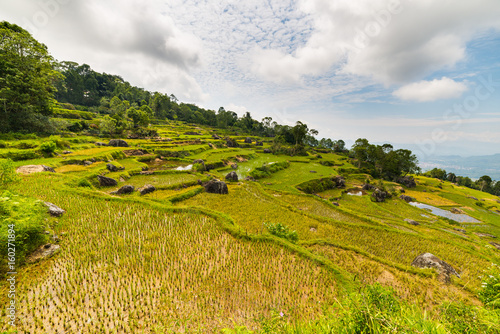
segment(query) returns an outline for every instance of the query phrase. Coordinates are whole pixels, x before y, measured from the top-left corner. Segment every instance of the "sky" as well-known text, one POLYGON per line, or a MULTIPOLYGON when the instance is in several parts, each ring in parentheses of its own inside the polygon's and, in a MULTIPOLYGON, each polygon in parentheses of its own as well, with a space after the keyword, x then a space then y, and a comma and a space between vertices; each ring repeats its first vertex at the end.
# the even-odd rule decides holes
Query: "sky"
POLYGON ((319 131, 319 138, 343 139, 350 145, 358 138, 366 138, 373 143, 388 143, 413 150, 422 160, 433 155, 483 155, 500 153, 500 3, 496 0, 221 0, 170 0, 166 1, 108 0, 0 0, 0 19, 20 25, 46 45, 54 58, 88 64, 96 71, 120 75, 131 84, 151 90, 174 95, 181 101, 216 111, 222 106, 241 115, 248 110, 256 120, 270 115, 277 123, 292 125, 299 120, 319 131))

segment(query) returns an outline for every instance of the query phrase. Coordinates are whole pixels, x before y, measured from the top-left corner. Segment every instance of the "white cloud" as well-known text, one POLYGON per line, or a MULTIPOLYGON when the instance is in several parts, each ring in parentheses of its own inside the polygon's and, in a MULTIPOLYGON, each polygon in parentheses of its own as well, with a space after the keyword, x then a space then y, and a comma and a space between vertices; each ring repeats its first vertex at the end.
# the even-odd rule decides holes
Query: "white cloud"
POLYGON ((438 70, 451 68, 466 58, 466 45, 472 38, 488 29, 500 29, 500 6, 497 0, 459 1, 447 1, 429 0, 425 1, 395 0, 302 0, 300 9, 314 18, 314 31, 305 44, 290 52, 279 48, 262 48, 253 55, 253 70, 267 80, 278 82, 297 81, 305 75, 317 75, 335 66, 341 66, 341 73, 367 76, 387 85, 396 84, 403 84, 420 79, 438 70))
POLYGON ((434 101, 442 99, 459 98, 468 88, 464 82, 457 82, 449 78, 443 77, 443 78, 430 81, 420 81, 406 85, 393 92, 393 95, 404 101, 408 101, 425 102, 434 101))

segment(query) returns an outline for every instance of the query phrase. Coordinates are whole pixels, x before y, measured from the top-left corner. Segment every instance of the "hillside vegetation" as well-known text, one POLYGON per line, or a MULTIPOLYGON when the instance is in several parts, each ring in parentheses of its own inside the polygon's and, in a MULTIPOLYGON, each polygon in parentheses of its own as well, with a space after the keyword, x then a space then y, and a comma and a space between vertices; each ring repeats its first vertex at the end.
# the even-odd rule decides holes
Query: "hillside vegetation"
MULTIPOLYGON (((279 125, 269 117, 256 121, 247 113, 241 117, 221 107, 217 112, 178 102, 174 96, 133 87, 120 77, 93 72, 88 65, 52 61, 46 49, 21 28, 2 21, 0 31, 5 52, 1 53, 0 98, 6 101, 0 121, 0 237, 4 246, 16 232, 16 326, 3 321, 0 328, 7 333, 500 333, 500 199, 496 190, 499 183, 485 177, 467 185, 439 170, 422 175, 410 150, 394 150, 391 145, 376 146, 360 138, 349 151, 342 140, 316 139, 317 131, 298 121, 295 126, 279 125), (16 63, 28 67, 33 84, 44 91, 30 99, 16 63), (415 259, 429 252, 439 259, 439 268, 422 268, 415 259), (51 257, 39 257, 39 250, 58 249, 51 257), (50 203, 66 211, 49 215, 50 203), (24 97, 22 104, 9 99, 18 93, 24 97), (15 54, 19 47, 27 49, 30 53, 15 54)), ((0 303, 8 305, 11 285, 4 279, 12 269, 6 257, 0 261, 0 303)), ((5 307, 1 319, 8 319, 5 307)))

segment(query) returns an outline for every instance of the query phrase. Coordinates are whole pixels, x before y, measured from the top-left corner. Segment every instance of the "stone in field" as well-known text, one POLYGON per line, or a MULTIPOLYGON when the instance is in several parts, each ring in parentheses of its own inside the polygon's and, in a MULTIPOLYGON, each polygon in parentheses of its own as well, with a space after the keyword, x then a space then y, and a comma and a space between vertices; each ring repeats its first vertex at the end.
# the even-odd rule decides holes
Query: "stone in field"
POLYGON ((16 172, 22 174, 29 174, 43 172, 50 172, 55 173, 54 169, 48 166, 42 165, 24 165, 26 166, 21 166, 16 169, 16 172))
POLYGON ((424 253, 419 255, 415 258, 411 264, 412 266, 423 269, 432 268, 436 269, 438 273, 438 279, 445 283, 450 283, 450 275, 454 275, 459 278, 461 277, 454 268, 449 264, 430 253, 424 253))
POLYGON ((117 186, 118 182, 114 179, 107 177, 99 175, 97 176, 99 183, 99 184, 102 188, 103 187, 117 186))

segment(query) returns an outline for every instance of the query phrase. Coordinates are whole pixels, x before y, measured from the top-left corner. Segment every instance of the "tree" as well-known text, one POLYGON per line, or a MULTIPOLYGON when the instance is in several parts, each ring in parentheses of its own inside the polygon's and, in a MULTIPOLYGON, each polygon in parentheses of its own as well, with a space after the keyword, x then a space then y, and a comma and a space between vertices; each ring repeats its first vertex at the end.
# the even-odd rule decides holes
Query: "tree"
POLYGON ((141 109, 137 109, 133 107, 127 110, 127 113, 128 117, 132 119, 134 128, 137 128, 141 126, 147 127, 149 123, 149 116, 147 112, 141 109))
POLYGON ((28 130, 32 132, 45 132, 49 127, 48 116, 52 114, 53 95, 55 91, 54 82, 60 75, 52 66, 53 59, 49 54, 46 46, 34 39, 27 31, 16 25, 3 21, 0 25, 0 111, 0 132, 28 130))
POLYGON ((358 168, 360 168, 362 162, 367 161, 368 157, 368 150, 370 145, 367 139, 362 138, 358 138, 355 142, 351 149, 351 153, 354 158, 357 159, 358 163, 358 168))
POLYGON ((299 121, 297 121, 295 126, 291 128, 291 132, 294 138, 296 146, 301 145, 303 144, 304 140, 308 134, 313 135, 318 135, 318 131, 314 129, 308 129, 307 125, 299 121))

